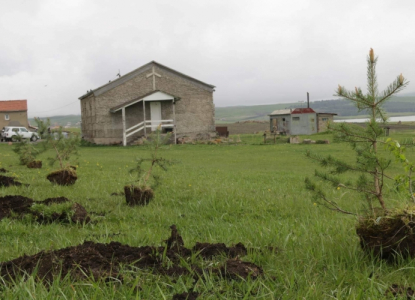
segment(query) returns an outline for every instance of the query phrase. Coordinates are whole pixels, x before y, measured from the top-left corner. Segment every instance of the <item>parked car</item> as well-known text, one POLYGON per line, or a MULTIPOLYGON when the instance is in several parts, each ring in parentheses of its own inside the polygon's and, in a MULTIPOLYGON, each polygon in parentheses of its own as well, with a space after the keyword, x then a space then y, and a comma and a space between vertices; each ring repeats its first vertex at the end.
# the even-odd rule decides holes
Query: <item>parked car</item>
POLYGON ((1 135, 1 139, 7 141, 11 140, 12 141, 18 141, 18 136, 19 136, 24 139, 29 139, 34 142, 35 141, 36 141, 41 138, 40 137, 36 132, 32 132, 25 128, 26 127, 7 126, 2 129, 1 135))

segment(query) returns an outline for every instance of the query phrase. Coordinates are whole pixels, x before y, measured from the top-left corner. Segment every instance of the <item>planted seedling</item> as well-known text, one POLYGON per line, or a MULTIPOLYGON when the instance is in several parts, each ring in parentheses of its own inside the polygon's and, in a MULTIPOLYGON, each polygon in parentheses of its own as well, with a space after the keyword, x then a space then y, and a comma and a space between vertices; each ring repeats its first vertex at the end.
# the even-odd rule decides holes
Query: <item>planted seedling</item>
POLYGON ((28 139, 24 139, 19 136, 16 136, 17 142, 13 144, 13 150, 19 157, 19 161, 21 165, 25 165, 29 168, 41 168, 42 166, 42 161, 38 160, 36 160, 36 158, 42 151, 41 147, 35 147, 34 143, 30 142, 30 140, 28 139))
MULTIPOLYGON (((367 58, 367 93, 356 87, 352 92, 339 85, 335 95, 345 99, 355 104, 359 111, 365 111, 369 114, 370 118, 365 127, 344 123, 329 123, 329 129, 334 133, 335 141, 342 142, 347 142, 356 153, 356 162, 352 163, 330 156, 324 157, 308 152, 307 156, 324 167, 327 171, 315 170, 315 177, 337 190, 347 191, 343 196, 348 195, 352 198, 356 198, 355 193, 360 194, 363 201, 364 209, 357 212, 344 208, 335 201, 327 193, 328 189, 321 186, 306 177, 306 188, 314 193, 313 202, 334 211, 346 214, 356 215, 358 219, 356 230, 363 248, 369 252, 384 258, 390 258, 397 254, 415 256, 415 237, 412 232, 415 227, 414 217, 415 209, 398 207, 391 208, 387 197, 397 194, 389 193, 386 187, 395 181, 388 170, 393 160, 379 152, 379 146, 383 144, 388 147, 404 164, 410 176, 399 177, 408 187, 412 189, 411 175, 414 169, 412 165, 407 163, 405 158, 396 145, 384 139, 384 131, 381 125, 386 123, 387 119, 382 107, 392 96, 404 89, 408 82, 401 74, 382 92, 378 92, 376 69, 377 59, 372 48, 367 58), (354 180, 341 175, 347 174, 353 174, 354 180)), ((412 196, 407 200, 413 200, 412 196)))
POLYGON ((50 121, 45 122, 39 119, 36 119, 42 139, 45 141, 40 144, 46 149, 51 149, 54 151, 55 155, 48 158, 49 162, 52 167, 58 161, 60 169, 54 171, 47 175, 47 179, 51 182, 60 185, 73 185, 77 179, 76 168, 71 165, 70 162, 71 157, 77 155, 77 149, 80 143, 80 139, 78 135, 70 133, 65 133, 62 131, 62 127, 54 131, 50 130, 50 121))
POLYGON ((173 162, 162 157, 160 153, 170 138, 170 134, 167 134, 163 137, 159 126, 156 130, 144 144, 148 147, 149 157, 147 158, 138 158, 136 166, 131 172, 137 172, 138 179, 133 184, 125 186, 124 190, 127 204, 131 206, 138 205, 146 205, 154 197, 154 190, 160 182, 160 177, 154 174, 155 169, 160 169, 167 172, 167 167, 173 162))

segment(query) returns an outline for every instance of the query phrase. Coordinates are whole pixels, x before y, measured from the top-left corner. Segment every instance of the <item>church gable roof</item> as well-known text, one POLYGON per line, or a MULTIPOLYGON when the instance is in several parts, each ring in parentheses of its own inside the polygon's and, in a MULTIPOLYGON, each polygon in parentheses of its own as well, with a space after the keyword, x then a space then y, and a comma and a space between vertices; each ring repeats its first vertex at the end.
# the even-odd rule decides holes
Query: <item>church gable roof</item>
POLYGON ((158 67, 172 73, 180 77, 182 77, 199 86, 201 86, 208 90, 213 92, 215 87, 214 85, 208 84, 189 76, 167 67, 155 61, 152 61, 124 75, 119 78, 104 85, 88 92, 77 99, 83 100, 82 99, 86 98, 91 95, 98 96, 118 86, 147 71, 151 69, 152 65, 158 67))

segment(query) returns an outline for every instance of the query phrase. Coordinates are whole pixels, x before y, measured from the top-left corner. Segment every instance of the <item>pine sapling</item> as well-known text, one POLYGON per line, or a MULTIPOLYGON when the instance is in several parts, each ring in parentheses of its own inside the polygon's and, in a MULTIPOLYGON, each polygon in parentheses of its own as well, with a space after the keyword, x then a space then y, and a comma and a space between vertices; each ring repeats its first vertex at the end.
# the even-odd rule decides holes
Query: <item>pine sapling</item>
POLYGON ((161 129, 159 126, 145 143, 148 148, 150 156, 149 158, 138 158, 136 166, 130 171, 137 173, 137 179, 133 185, 124 186, 127 204, 132 205, 140 205, 147 204, 150 199, 154 196, 153 190, 160 184, 160 177, 154 174, 155 169, 159 169, 166 171, 173 162, 162 157, 160 153, 168 142, 170 138, 170 134, 167 134, 163 137, 161 133, 161 129))
MULTIPOLYGON (((383 143, 384 130, 380 125, 385 123, 387 119, 383 106, 392 96, 404 89, 408 82, 401 73, 382 93, 378 91, 376 68, 378 58, 374 56, 374 52, 371 48, 367 60, 367 94, 363 93, 362 89, 356 87, 352 92, 339 85, 335 95, 351 102, 361 111, 365 111, 371 116, 365 127, 344 123, 329 123, 329 128, 334 134, 335 141, 342 142, 347 142, 356 153, 356 163, 349 163, 331 156, 323 157, 307 151, 307 156, 329 171, 325 172, 315 170, 315 176, 325 182, 330 184, 336 188, 356 191, 362 195, 366 202, 369 214, 374 215, 380 210, 376 206, 376 202, 380 207, 382 214, 386 214, 388 210, 385 201, 385 181, 394 179, 386 172, 392 161, 379 154, 378 144, 383 143), (345 181, 339 176, 346 173, 354 173, 356 180, 345 181)), ((341 208, 338 204, 329 198, 323 189, 306 177, 306 188, 314 192, 314 201, 323 205, 329 209, 343 213, 354 214, 341 208)))
POLYGON ((42 151, 38 149, 35 145, 28 140, 26 139, 22 139, 22 138, 18 136, 18 138, 17 136, 18 142, 13 144, 13 150, 19 157, 19 161, 21 165, 25 165, 29 167, 38 166, 39 164, 41 168, 41 163, 40 161, 36 161, 36 158, 42 151))

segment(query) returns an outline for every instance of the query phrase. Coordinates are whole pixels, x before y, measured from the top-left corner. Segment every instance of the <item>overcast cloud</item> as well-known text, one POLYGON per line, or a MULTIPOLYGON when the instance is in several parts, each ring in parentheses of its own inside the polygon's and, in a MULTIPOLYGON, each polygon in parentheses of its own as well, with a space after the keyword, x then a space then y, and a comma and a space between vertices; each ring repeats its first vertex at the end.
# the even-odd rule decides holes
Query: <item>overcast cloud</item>
POLYGON ((379 85, 381 90, 401 73, 412 82, 404 93, 415 92, 415 17, 415 0, 388 1, 368 0, 302 0, 280 1, 208 0, 142 1, 72 0, 68 1, 46 0, 1 0, 0 5, 0 100, 28 99, 29 117, 69 114, 80 114, 79 97, 90 89, 94 89, 116 78, 118 71, 123 75, 153 60, 217 87, 214 96, 215 106, 252 105, 304 101, 308 90, 311 100, 330 99, 339 83, 351 89, 357 86, 366 87, 366 56, 371 46, 379 57, 378 70, 379 85))

